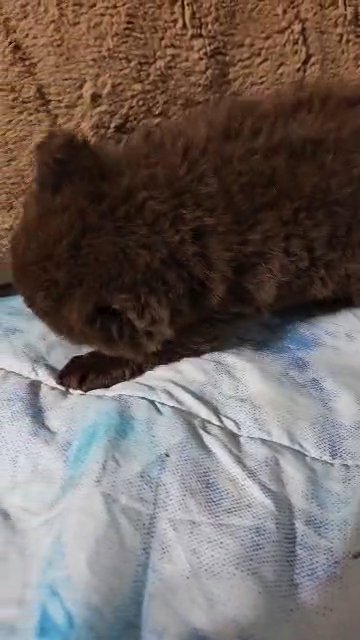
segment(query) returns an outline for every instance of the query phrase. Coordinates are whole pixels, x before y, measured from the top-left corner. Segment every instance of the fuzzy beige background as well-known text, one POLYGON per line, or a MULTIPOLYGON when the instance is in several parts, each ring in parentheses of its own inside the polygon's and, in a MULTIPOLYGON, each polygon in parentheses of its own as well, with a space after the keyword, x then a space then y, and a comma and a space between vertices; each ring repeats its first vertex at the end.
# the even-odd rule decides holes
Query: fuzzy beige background
POLYGON ((79 128, 91 136, 115 137, 128 132, 141 120, 179 112, 215 93, 262 91, 277 85, 305 78, 338 76, 356 79, 360 68, 360 0, 0 0, 0 155, 1 171, 0 194, 0 272, 5 263, 9 234, 21 209, 22 196, 31 175, 31 153, 33 145, 50 125, 79 128))

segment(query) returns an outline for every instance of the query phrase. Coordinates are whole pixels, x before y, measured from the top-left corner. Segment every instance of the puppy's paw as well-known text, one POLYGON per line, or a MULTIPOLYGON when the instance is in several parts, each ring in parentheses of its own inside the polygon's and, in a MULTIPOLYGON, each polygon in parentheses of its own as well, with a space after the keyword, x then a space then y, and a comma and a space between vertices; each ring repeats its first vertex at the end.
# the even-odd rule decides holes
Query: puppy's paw
POLYGON ((112 358, 96 352, 91 352, 87 354, 73 357, 58 374, 57 380, 60 385, 68 389, 77 389, 86 392, 101 388, 106 388, 123 381, 127 380, 131 377, 127 369, 125 361, 121 364, 117 358, 112 358))
POLYGON ((92 369, 84 356, 76 356, 70 360, 58 374, 57 380, 60 385, 68 389, 78 389, 86 392, 97 388, 101 388, 102 384, 102 374, 97 371, 92 369))

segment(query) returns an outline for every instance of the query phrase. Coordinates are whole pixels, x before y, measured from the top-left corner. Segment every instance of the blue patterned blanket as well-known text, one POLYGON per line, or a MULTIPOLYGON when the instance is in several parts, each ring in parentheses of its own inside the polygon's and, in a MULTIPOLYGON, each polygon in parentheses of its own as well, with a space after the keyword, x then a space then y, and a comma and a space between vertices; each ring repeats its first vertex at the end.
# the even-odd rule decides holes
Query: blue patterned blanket
POLYGON ((277 320, 239 332, 234 344, 221 352, 163 367, 135 381, 88 394, 65 391, 54 383, 54 373, 76 350, 55 337, 26 310, 18 298, 0 299, 0 640, 309 640, 355 640, 360 634, 360 311, 345 311, 312 319, 287 322, 277 320))

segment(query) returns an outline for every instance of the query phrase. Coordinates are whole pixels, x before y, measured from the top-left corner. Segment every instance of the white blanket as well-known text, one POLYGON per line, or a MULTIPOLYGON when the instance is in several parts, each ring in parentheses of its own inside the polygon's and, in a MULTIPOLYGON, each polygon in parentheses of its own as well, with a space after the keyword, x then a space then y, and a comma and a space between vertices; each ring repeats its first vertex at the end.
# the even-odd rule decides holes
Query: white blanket
POLYGON ((55 373, 76 350, 59 340, 29 313, 18 298, 0 299, 0 640, 356 640, 360 633, 360 311, 346 311, 321 318, 284 324, 276 320, 247 331, 245 344, 241 332, 232 348, 197 359, 190 359, 149 373, 138 380, 88 394, 65 391, 54 383, 55 373))

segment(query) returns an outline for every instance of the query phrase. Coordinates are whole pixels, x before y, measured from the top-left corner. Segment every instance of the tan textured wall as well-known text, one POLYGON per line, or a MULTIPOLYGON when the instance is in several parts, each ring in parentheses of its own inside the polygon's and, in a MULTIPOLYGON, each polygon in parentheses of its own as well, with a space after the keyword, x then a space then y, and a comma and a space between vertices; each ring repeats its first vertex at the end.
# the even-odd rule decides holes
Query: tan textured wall
POLYGON ((360 0, 0 0, 0 260, 6 250, 9 233, 21 207, 22 194, 30 175, 32 146, 50 125, 78 127, 91 136, 120 136, 144 118, 176 113, 214 93, 239 92, 262 89, 308 77, 337 75, 354 78, 360 70, 360 0))

